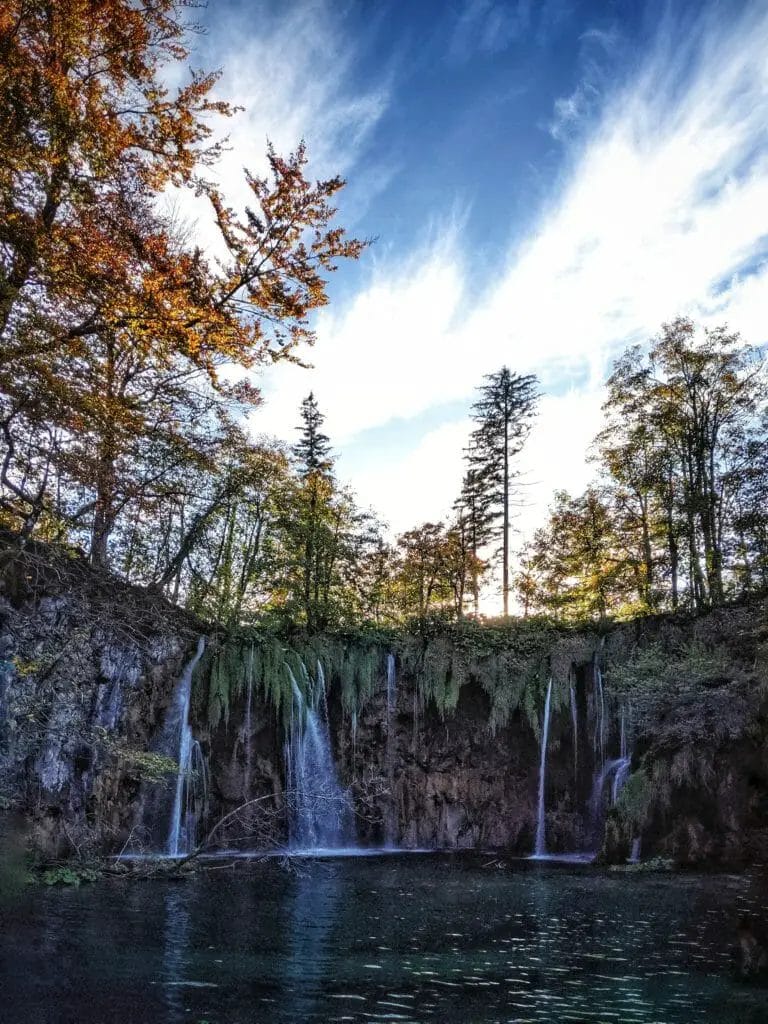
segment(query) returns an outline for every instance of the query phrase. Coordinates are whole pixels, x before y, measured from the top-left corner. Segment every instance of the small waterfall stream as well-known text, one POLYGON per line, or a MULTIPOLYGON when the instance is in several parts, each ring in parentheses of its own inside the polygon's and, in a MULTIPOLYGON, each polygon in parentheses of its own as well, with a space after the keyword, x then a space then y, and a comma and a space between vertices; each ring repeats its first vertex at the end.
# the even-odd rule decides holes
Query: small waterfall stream
POLYGON ((605 763, 605 700, 601 668, 596 663, 594 671, 594 677, 595 687, 594 691, 595 709, 595 725, 594 744, 595 752, 599 757, 601 765, 605 763))
POLYGON ((249 653, 247 675, 246 704, 243 725, 244 763, 244 777, 243 792, 245 799, 249 800, 251 796, 252 786, 253 743, 252 732, 253 679, 254 650, 252 644, 249 653))
POLYGON ((569 688, 570 704, 573 734, 572 737, 574 756, 573 760, 574 780, 574 785, 577 785, 578 775, 578 712, 576 700, 576 693, 572 675, 573 674, 569 673, 569 688))
POLYGON ((397 693, 396 661, 394 656, 391 652, 387 657, 386 696, 386 749, 385 754, 387 782, 389 794, 387 805, 385 828, 385 845, 389 848, 395 847, 397 840, 397 812, 394 789, 396 742, 396 725, 395 719, 397 693))
POLYGON ((310 682, 308 674, 304 671, 309 699, 305 699, 292 668, 286 664, 293 691, 292 719, 285 751, 289 826, 289 848, 295 852, 317 851, 355 846, 355 832, 352 806, 348 796, 339 783, 331 748, 323 667, 318 661, 314 686, 310 682))
POLYGON ((545 794, 546 772, 546 759, 550 719, 552 688, 552 680, 550 676, 546 694, 541 742, 538 796, 538 811, 534 855, 538 857, 546 856, 545 794))
MULTIPOLYGON (((625 711, 622 706, 619 716, 619 756, 608 760, 602 759, 601 766, 595 777, 589 807, 590 838, 594 849, 599 843, 607 810, 615 805, 631 771, 631 753, 629 747, 625 711)), ((604 719, 604 699, 601 684, 599 695, 602 711, 600 717, 604 719)), ((601 679, 598 669, 595 680, 601 679)))
POLYGON ((195 825, 190 782, 193 768, 203 766, 203 779, 205 779, 205 763, 199 744, 193 742, 189 716, 193 672, 205 649, 206 638, 202 635, 198 640, 196 653, 186 666, 178 682, 164 730, 165 735, 178 737, 176 747, 178 768, 165 853, 174 857, 188 853, 195 840, 195 825))

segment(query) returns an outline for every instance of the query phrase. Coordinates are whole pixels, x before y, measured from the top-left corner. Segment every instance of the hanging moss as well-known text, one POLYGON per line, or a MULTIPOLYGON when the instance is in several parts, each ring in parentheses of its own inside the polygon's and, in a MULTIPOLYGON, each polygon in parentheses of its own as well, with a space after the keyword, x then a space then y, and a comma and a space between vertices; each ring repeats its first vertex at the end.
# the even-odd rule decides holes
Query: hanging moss
MULTIPOLYGON (((357 714, 386 688, 387 656, 393 652, 397 656, 399 684, 416 686, 419 705, 425 709, 431 706, 442 718, 456 713, 464 685, 479 685, 489 697, 488 728, 491 734, 506 726, 518 711, 526 718, 538 738, 554 646, 567 640, 567 633, 545 621, 533 621, 487 625, 470 622, 448 625, 441 623, 416 633, 398 633, 372 629, 322 636, 285 636, 255 629, 247 630, 210 645, 195 675, 195 713, 206 714, 212 728, 228 721, 232 703, 243 698, 250 674, 253 691, 272 709, 284 728, 289 728, 294 701, 293 684, 288 668, 306 698, 311 692, 318 662, 322 665, 329 694, 336 689, 345 715, 357 714)), ((558 670, 565 678, 553 680, 552 713, 569 703, 567 679, 559 664, 567 661, 567 650, 558 655, 558 670)))
POLYGON ((655 784, 649 777, 644 769, 640 769, 631 775, 622 789, 617 801, 615 810, 620 820, 626 827, 630 834, 639 835, 647 823, 650 811, 655 797, 658 798, 655 784))
POLYGON ((385 657, 381 649, 376 645, 365 643, 352 645, 346 648, 339 670, 342 692, 342 705, 346 712, 358 712, 370 698, 383 678, 385 657))

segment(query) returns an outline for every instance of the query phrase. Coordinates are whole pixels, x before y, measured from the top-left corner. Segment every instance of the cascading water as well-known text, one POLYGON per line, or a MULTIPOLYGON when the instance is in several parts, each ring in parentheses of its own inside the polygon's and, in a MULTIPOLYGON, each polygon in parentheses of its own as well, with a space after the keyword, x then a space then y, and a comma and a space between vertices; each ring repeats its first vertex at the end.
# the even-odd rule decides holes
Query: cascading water
POLYGON ((574 764, 574 781, 576 784, 578 777, 578 713, 576 701, 576 693, 571 674, 569 672, 569 684, 570 702, 573 736, 574 764))
POLYGON ((244 764, 244 776, 243 793, 246 800, 250 800, 251 792, 252 768, 253 753, 252 730, 253 675, 254 651, 252 645, 249 652, 247 676, 246 705, 243 726, 244 764))
POLYGON ((538 811, 534 855, 538 857, 546 855, 545 797, 546 769, 546 760, 551 708, 552 679, 550 676, 546 694, 541 742, 538 796, 538 811))
POLYGON ((356 842, 352 805, 347 793, 340 787, 331 749, 323 666, 318 662, 314 686, 310 686, 309 675, 303 670, 310 698, 306 701, 291 666, 286 665, 293 692, 292 715, 285 755, 289 822, 289 847, 294 852, 316 851, 352 847, 356 842))
POLYGON ((390 653, 387 656, 387 730, 388 735, 391 729, 391 721, 395 706, 396 698, 396 663, 394 654, 390 653))
MULTIPOLYGON (((198 641, 196 653, 186 666, 178 682, 171 707, 164 728, 164 737, 177 737, 176 747, 178 766, 174 797, 165 852, 174 857, 189 853, 195 841, 197 817, 192 805, 193 742, 189 716, 193 672, 205 649, 206 638, 202 635, 198 641)), ((205 763, 198 743, 196 761, 205 763)))
POLYGON ((594 676, 595 684, 594 694, 595 712, 595 722, 594 745, 595 752, 599 757, 601 765, 605 763, 605 700, 601 668, 595 664, 594 676))
POLYGON ((599 842, 606 810, 610 806, 614 806, 628 777, 631 765, 631 759, 627 756, 607 760, 595 778, 590 803, 589 810, 591 841, 593 845, 599 842))
POLYGON ((394 654, 390 653, 387 657, 386 698, 386 770, 389 795, 386 812, 385 831, 385 842, 387 847, 393 847, 397 840, 397 811, 395 802, 394 783, 394 776, 396 745, 396 727, 395 718, 397 694, 396 661, 394 654))

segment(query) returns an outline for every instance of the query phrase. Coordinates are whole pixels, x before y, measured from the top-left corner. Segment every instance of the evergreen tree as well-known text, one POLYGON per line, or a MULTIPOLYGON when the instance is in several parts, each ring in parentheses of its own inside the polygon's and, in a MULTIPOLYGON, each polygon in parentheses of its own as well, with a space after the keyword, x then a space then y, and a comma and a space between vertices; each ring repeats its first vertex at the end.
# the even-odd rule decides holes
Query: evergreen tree
POLYGON ((486 567, 480 556, 480 551, 487 546, 493 536, 493 515, 489 489, 484 487, 480 472, 471 465, 471 448, 467 453, 470 465, 465 474, 460 495, 454 505, 454 510, 456 515, 455 526, 470 556, 468 560, 470 578, 468 582, 471 590, 474 615, 479 615, 479 594, 480 578, 486 567))
POLYGON ((316 473, 326 476, 331 475, 333 464, 330 441, 322 429, 325 418, 319 409, 314 395, 311 391, 301 404, 301 414, 302 424, 298 429, 300 433, 299 441, 291 448, 302 476, 306 480, 316 473))
POLYGON ((480 523, 493 523, 493 533, 501 540, 503 609, 506 617, 509 613, 510 569, 509 555, 512 485, 517 475, 513 463, 515 456, 519 454, 529 434, 538 399, 537 379, 533 376, 515 374, 505 366, 498 371, 485 377, 485 382, 480 388, 480 397, 473 407, 474 418, 477 426, 472 435, 468 458, 470 471, 474 474, 472 486, 478 490, 480 523))
POLYGON ((294 511, 302 562, 303 596, 303 613, 310 632, 323 627, 325 618, 321 611, 321 595, 329 593, 329 575, 333 568, 337 531, 337 519, 332 501, 334 486, 330 440, 322 429, 325 417, 319 410, 314 394, 310 393, 302 402, 300 437, 292 449, 302 484, 294 511))

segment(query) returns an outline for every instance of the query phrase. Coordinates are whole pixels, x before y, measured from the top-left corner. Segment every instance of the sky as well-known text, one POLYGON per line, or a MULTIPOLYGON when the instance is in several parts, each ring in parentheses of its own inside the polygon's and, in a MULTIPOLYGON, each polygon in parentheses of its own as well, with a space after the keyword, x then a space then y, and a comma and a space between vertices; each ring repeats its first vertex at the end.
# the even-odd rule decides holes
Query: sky
POLYGON ((330 304, 316 316, 317 344, 303 355, 312 368, 278 364, 259 376, 265 404, 251 416, 252 430, 293 441, 301 398, 314 391, 336 450, 339 476, 397 532, 447 515, 460 487, 472 402, 483 376, 503 366, 538 376, 543 394, 538 419, 521 460, 524 502, 517 523, 520 543, 542 521, 555 488, 579 492, 593 476, 586 454, 601 421, 602 386, 614 359, 630 344, 647 342, 664 322, 685 314, 705 324, 727 323, 753 345, 768 342, 768 3, 763 0, 649 0, 355 0, 208 0, 192 63, 222 69, 218 92, 245 109, 227 126, 231 145, 217 173, 234 203, 245 201, 241 168, 262 169, 267 138, 285 153, 306 139, 312 177, 342 174, 348 182, 339 203, 339 219, 353 234, 374 240, 359 262, 340 268, 329 285, 330 304))

